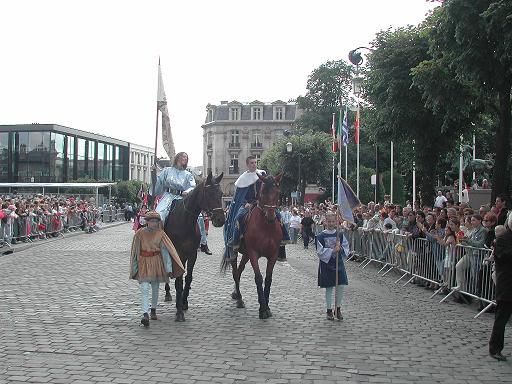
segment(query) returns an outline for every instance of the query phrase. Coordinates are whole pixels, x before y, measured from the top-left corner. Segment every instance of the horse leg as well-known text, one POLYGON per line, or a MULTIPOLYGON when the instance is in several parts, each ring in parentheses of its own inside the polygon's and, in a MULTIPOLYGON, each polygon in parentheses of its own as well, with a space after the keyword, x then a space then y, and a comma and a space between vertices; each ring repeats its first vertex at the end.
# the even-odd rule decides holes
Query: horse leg
POLYGON ((183 295, 183 279, 181 276, 175 279, 176 299, 176 309, 177 307, 176 317, 175 321, 181 322, 185 321, 185 319, 183 311, 183 301, 182 303, 183 295))
POLYGON ((166 283, 165 286, 165 297, 164 301, 167 302, 173 301, 172 300, 172 296, 170 292, 170 287, 169 283, 166 283))
POLYGON ((249 259, 253 268, 255 276, 255 282, 257 290, 258 296, 258 301, 260 305, 259 310, 259 319, 268 319, 268 314, 266 309, 267 307, 267 303, 265 299, 263 287, 263 277, 260 271, 258 261, 257 255, 253 253, 249 254, 249 259))
POLYGON ((242 298, 240 290, 240 281, 241 275, 249 258, 244 254, 237 269, 236 264, 236 259, 232 264, 233 276, 235 283, 235 289, 232 294, 232 298, 237 301, 237 308, 245 308, 245 304, 242 298))
POLYGON ((183 310, 188 310, 188 300, 189 292, 191 287, 191 283, 193 279, 193 271, 194 267, 197 257, 197 253, 196 251, 194 256, 189 258, 187 264, 187 273, 185 279, 185 285, 183 293, 182 302, 182 306, 183 310))
POLYGON ((272 317, 272 314, 269 307, 269 300, 272 281, 272 277, 273 271, 277 258, 278 257, 271 257, 273 258, 268 259, 267 263, 264 290, 264 295, 266 302, 266 309, 268 317, 272 317))

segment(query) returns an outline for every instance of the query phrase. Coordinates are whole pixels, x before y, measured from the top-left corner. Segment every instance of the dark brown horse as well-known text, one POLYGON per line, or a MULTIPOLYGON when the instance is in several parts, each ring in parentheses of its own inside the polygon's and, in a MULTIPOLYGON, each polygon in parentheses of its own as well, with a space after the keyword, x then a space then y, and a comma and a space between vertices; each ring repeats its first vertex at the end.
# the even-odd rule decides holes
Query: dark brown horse
POLYGON ((188 309, 188 298, 193 276, 193 271, 197 256, 197 252, 200 241, 200 235, 196 227, 198 217, 201 211, 205 211, 211 219, 214 226, 217 227, 224 225, 225 217, 222 205, 222 192, 219 183, 224 175, 222 174, 215 179, 210 172, 207 179, 199 184, 184 198, 176 201, 175 206, 169 214, 164 226, 164 230, 172 241, 183 264, 186 268, 185 286, 183 289, 183 277, 176 278, 175 282, 176 296, 176 321, 185 321, 184 313, 183 311, 188 309))
POLYGON ((240 290, 240 278, 247 262, 250 261, 254 271, 259 305, 259 315, 260 319, 266 319, 272 316, 269 306, 270 291, 271 287, 273 270, 278 257, 280 245, 283 237, 280 223, 276 216, 276 208, 278 203, 280 192, 279 185, 282 173, 274 177, 270 176, 258 176, 262 182, 257 205, 250 211, 246 225, 243 241, 239 251, 243 256, 237 268, 237 259, 231 261, 232 272, 235 283, 235 289, 231 297, 237 301, 237 307, 241 309, 245 307, 240 290), (258 260, 261 256, 267 258, 266 274, 263 287, 263 277, 260 271, 258 260))

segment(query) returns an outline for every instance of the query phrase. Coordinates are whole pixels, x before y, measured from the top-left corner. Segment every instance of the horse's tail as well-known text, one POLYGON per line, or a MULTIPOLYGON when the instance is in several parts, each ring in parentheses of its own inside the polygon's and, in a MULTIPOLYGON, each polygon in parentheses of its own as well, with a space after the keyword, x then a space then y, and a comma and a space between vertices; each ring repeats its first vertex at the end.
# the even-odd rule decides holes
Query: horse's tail
POLYGON ((220 271, 223 275, 224 274, 231 268, 231 253, 227 247, 226 248, 222 256, 222 258, 220 264, 220 271))

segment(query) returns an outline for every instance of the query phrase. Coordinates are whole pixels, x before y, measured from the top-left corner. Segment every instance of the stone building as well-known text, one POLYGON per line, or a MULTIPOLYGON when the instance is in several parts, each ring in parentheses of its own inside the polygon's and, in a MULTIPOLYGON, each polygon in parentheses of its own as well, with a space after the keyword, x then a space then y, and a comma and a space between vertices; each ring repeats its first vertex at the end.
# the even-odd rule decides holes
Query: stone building
POLYGON ((246 170, 245 160, 248 155, 255 155, 258 161, 263 157, 264 153, 283 137, 283 131, 293 129, 295 121, 298 117, 299 112, 295 103, 287 103, 280 100, 268 103, 264 103, 257 100, 249 103, 221 101, 220 105, 208 104, 206 121, 203 127, 203 169, 207 172, 211 170, 215 176, 224 171, 224 177, 222 181, 222 188, 226 201, 230 201, 235 189, 234 184, 239 175, 246 170))
POLYGON ((129 180, 138 180, 143 182, 147 184, 151 184, 151 167, 154 162, 154 148, 149 147, 136 144, 130 143, 130 155, 129 180))

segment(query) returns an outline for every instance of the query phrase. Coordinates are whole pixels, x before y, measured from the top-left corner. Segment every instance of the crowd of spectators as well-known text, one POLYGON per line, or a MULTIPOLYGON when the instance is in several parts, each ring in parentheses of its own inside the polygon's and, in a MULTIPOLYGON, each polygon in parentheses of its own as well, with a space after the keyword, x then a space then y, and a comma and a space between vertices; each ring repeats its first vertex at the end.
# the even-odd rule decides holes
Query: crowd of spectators
MULTIPOLYGON (((460 259, 444 251, 448 246, 462 245, 480 249, 492 249, 496 235, 503 227, 507 217, 507 202, 504 196, 497 196, 493 205, 483 205, 474 210, 468 203, 454 203, 452 195, 438 190, 436 198, 431 204, 421 206, 418 202, 414 207, 408 202, 403 206, 386 201, 380 204, 371 202, 353 210, 354 222, 340 221, 341 228, 353 230, 359 228, 369 231, 397 234, 413 239, 424 239, 428 244, 428 250, 434 254, 433 260, 439 270, 437 282, 446 280, 445 267, 453 266, 453 285, 462 289, 467 285, 467 271, 474 267, 469 252, 460 259)), ((300 235, 306 249, 312 237, 324 230, 324 222, 327 211, 337 209, 329 202, 318 204, 309 204, 302 206, 282 207, 282 222, 288 227, 292 242, 296 243, 300 235)), ((441 288, 438 284, 427 281, 414 281, 433 289, 441 288)), ((453 295, 456 301, 469 301, 462 295, 453 295)), ((493 263, 491 258, 485 262, 493 263)))
POLYGON ((60 233, 80 230, 88 232, 95 232, 99 227, 99 221, 103 214, 111 212, 117 208, 110 205, 105 205, 99 208, 95 206, 94 202, 70 196, 58 195, 45 195, 39 194, 31 195, 14 194, 10 195, 0 195, 0 243, 15 244, 19 242, 28 242, 38 239, 45 239, 58 236, 60 233))

